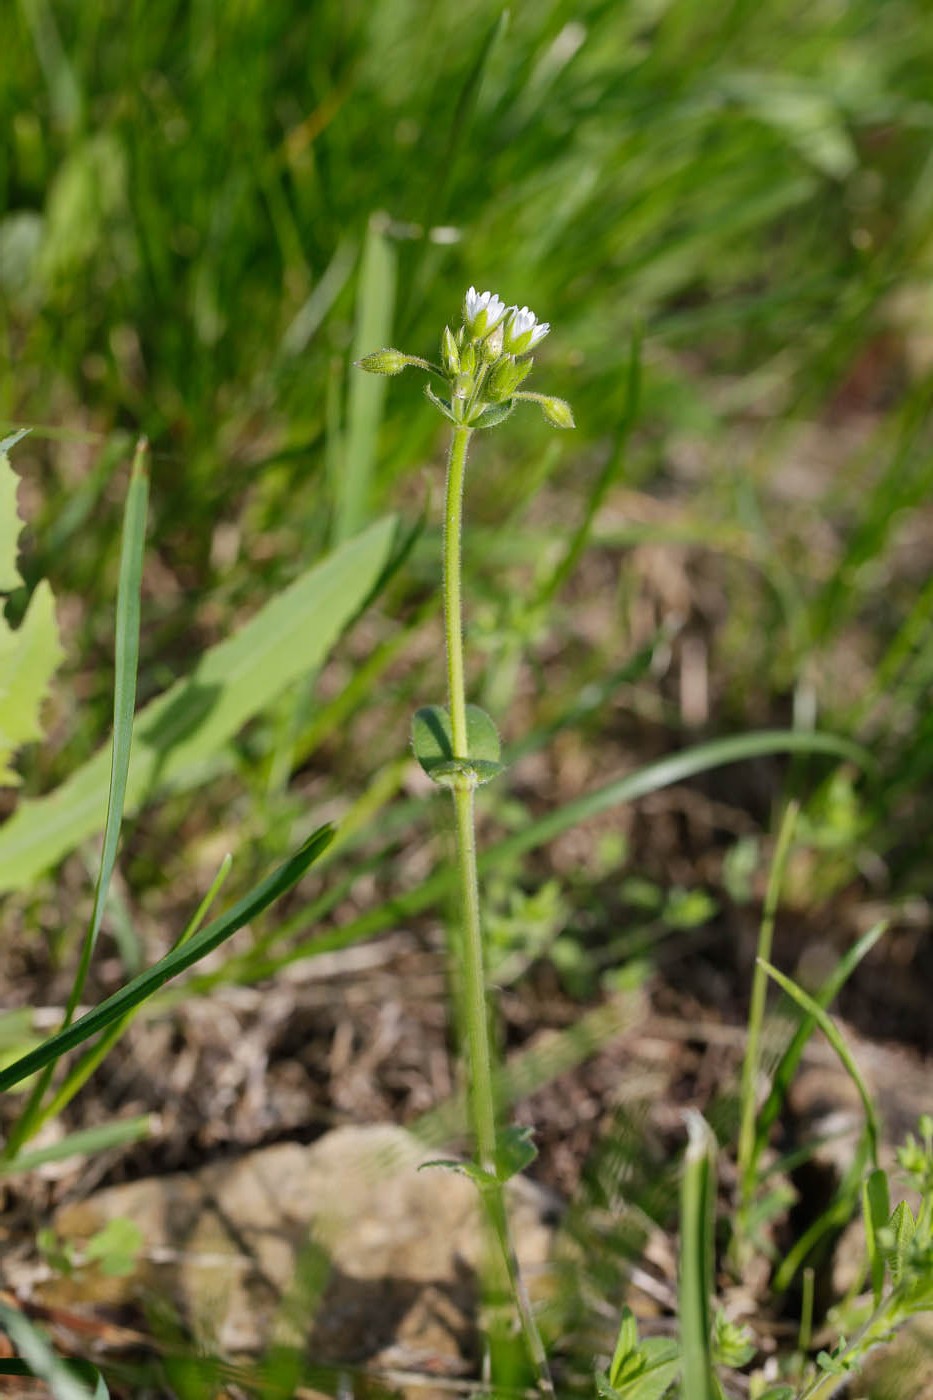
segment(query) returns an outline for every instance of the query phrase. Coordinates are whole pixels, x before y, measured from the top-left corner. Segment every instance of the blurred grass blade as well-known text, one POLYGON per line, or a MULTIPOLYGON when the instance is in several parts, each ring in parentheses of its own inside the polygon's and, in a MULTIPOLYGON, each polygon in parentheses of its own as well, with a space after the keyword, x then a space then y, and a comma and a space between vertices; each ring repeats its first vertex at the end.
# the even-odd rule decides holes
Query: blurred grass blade
POLYGON ((862 1134, 833 1200, 795 1240, 773 1274, 772 1292, 779 1295, 786 1292, 798 1271, 821 1241, 842 1230, 852 1221, 857 1209, 861 1180, 868 1154, 868 1134, 866 1129, 862 1134))
POLYGON ((147 1138, 153 1132, 153 1120, 149 1113, 128 1119, 114 1121, 70 1134, 51 1144, 22 1153, 10 1161, 0 1161, 0 1178, 27 1173, 50 1162, 62 1161, 74 1156, 92 1157, 101 1152, 147 1138))
MULTIPOLYGON (((238 631, 206 652, 190 675, 146 706, 137 718, 125 797, 126 812, 135 812, 158 790, 185 790, 207 780, 216 769, 226 744, 249 720, 276 699, 289 684, 317 665, 371 592, 392 553, 396 532, 393 518, 385 518, 311 568, 273 598, 238 631)), ((22 802, 0 831, 0 891, 24 888, 98 829, 106 794, 108 754, 100 752, 48 796, 22 802)))
POLYGON ((762 964, 771 957, 776 911, 799 812, 799 804, 791 801, 786 807, 781 823, 770 872, 759 931, 757 958, 751 993, 746 1046, 742 1065, 740 1095, 741 1113, 737 1160, 741 1204, 745 1209, 749 1206, 755 1188, 757 1163, 755 1122, 760 1063, 759 1054, 767 991, 767 977, 762 964))
MULTIPOLYGON (((87 1081, 129 1027, 139 1007, 135 1007, 109 1026, 97 1042, 84 1053, 78 1062, 71 1067, 66 1077, 38 1117, 37 1127, 58 1116, 87 1081)), ((187 943, 200 926, 226 879, 232 866, 232 856, 227 853, 211 885, 182 934, 173 946, 173 951, 187 943)))
POLYGON ((641 393, 641 363, 642 333, 640 327, 636 327, 631 339, 622 419, 616 432, 613 446, 590 495, 584 516, 573 536, 564 555, 539 594, 538 603, 548 602, 557 594, 574 572, 588 544, 594 520, 614 482, 625 465, 628 441, 638 416, 641 393))
POLYGON ((0 1374, 36 1376, 47 1384, 53 1400, 108 1400, 109 1393, 96 1368, 87 1363, 64 1362, 56 1354, 46 1336, 20 1311, 0 1301, 0 1325, 20 1354, 22 1369, 10 1361, 0 1362, 0 1374), (78 1378, 79 1374, 90 1379, 90 1386, 78 1378))
POLYGON ((690 1110, 687 1118, 689 1138, 682 1171, 679 1312, 682 1359, 682 1400, 714 1400, 711 1351, 711 1299, 713 1276, 716 1141, 709 1126, 698 1112, 690 1110))
POLYGON ((57 124, 67 132, 75 131, 79 123, 82 107, 81 93, 74 70, 60 35, 51 0, 19 0, 19 7, 29 29, 49 91, 50 103, 57 124))
MULTIPOLYGON (((113 729, 109 787, 104 835, 91 916, 65 1009, 63 1027, 69 1026, 82 996, 101 927, 107 896, 114 869, 122 821, 132 741, 138 665, 141 606, 140 602, 149 488, 147 441, 141 438, 134 457, 124 513, 116 613, 113 729)), ((54 1067, 51 1063, 33 1088, 28 1102, 9 1135, 4 1154, 13 1158, 35 1130, 54 1067)))
MULTIPOLYGON (((770 1130, 780 1113, 790 1085, 808 1040, 817 1024, 814 1017, 807 1015, 799 1023, 790 1042, 782 1055, 772 1078, 772 1086, 757 1118, 755 1156, 759 1156, 766 1142, 770 1130)), ((815 1001, 823 1009, 830 1005, 854 970, 887 930, 888 920, 883 920, 873 926, 844 955, 816 994, 815 1001)))
POLYGON ((243 897, 224 915, 215 920, 181 947, 177 948, 88 1013, 0 1072, 0 1092, 7 1090, 113 1023, 146 1000, 167 982, 192 966, 220 946, 243 926, 296 884, 333 839, 334 827, 327 824, 314 832, 297 852, 243 897))
POLYGON ((439 179, 432 184, 424 221, 426 227, 445 221, 448 207, 450 184, 458 158, 468 135, 489 61, 499 42, 508 29, 510 17, 509 9, 505 7, 488 29, 461 89, 450 128, 446 149, 439 168, 439 179))
POLYGON ((880 1138, 880 1128, 875 1107, 866 1084, 838 1028, 819 1003, 784 974, 764 960, 759 960, 767 973, 816 1023, 826 1036, 856 1087, 865 1111, 870 1157, 874 1167, 878 1166, 878 1149, 880 1138))
POLYGON ((148 464, 148 443, 143 438, 136 447, 124 516, 116 612, 113 734, 110 779, 102 852, 91 917, 79 965, 66 1005, 65 1024, 69 1024, 82 995, 102 922, 106 899, 113 873, 122 822, 131 751, 137 682, 141 612, 141 590, 149 487, 148 464))
POLYGON ((879 1232, 888 1226, 890 1214, 890 1197, 887 1174, 879 1168, 871 1172, 863 1183, 862 1192, 863 1221, 873 1298, 873 1305, 876 1309, 881 1303, 885 1274, 885 1252, 879 1240, 879 1232))
MULTIPOLYGON (((334 544, 341 544, 357 533, 366 522, 370 509, 379 428, 381 423, 387 383, 383 376, 354 371, 349 382, 347 424, 340 469, 331 483, 334 499, 334 544)), ((397 254, 384 229, 385 218, 375 215, 370 218, 362 256, 352 361, 390 344, 395 306, 397 274, 397 254)))

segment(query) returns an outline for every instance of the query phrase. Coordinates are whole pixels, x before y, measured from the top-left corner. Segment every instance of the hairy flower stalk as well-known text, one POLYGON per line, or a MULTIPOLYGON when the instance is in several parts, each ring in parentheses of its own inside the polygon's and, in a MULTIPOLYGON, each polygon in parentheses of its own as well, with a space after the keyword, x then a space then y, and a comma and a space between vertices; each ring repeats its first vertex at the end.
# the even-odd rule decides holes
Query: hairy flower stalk
MULTIPOLYGON (((425 385, 426 396, 453 426, 448 457, 444 524, 443 591, 449 708, 426 707, 416 714, 412 732, 415 755, 432 780, 451 789, 456 819, 464 1014, 471 1122, 475 1141, 475 1166, 469 1171, 480 1187, 542 1392, 553 1394, 546 1354, 520 1274, 508 1222, 504 1183, 517 1167, 505 1165, 498 1135, 476 855, 474 789, 500 773, 498 733, 491 718, 466 702, 462 628, 461 569, 462 501, 468 447, 474 431, 503 423, 521 400, 537 403, 552 427, 573 428, 573 415, 566 401, 518 389, 533 366, 528 354, 548 334, 549 323, 540 323, 528 307, 509 307, 489 290, 479 293, 471 285, 464 299, 461 327, 455 335, 448 326, 441 337, 441 367, 393 349, 377 351, 358 363, 361 368, 380 374, 396 374, 408 367, 423 367, 446 382, 446 398, 425 385)), ((534 1153, 523 1139, 527 1162, 534 1153)))

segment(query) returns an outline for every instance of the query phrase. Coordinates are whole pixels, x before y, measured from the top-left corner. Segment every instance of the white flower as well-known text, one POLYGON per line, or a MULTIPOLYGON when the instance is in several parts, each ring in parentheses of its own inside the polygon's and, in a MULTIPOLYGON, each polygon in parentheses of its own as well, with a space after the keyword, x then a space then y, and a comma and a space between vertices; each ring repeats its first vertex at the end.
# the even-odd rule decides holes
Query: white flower
POLYGON ((513 355, 520 355, 535 347, 548 334, 550 327, 549 323, 538 323, 535 314, 527 307, 511 307, 504 329, 504 352, 513 355))
POLYGON ((475 340, 485 336, 501 322, 506 313, 507 308, 497 295, 488 290, 479 294, 472 285, 465 296, 463 319, 468 334, 475 340))

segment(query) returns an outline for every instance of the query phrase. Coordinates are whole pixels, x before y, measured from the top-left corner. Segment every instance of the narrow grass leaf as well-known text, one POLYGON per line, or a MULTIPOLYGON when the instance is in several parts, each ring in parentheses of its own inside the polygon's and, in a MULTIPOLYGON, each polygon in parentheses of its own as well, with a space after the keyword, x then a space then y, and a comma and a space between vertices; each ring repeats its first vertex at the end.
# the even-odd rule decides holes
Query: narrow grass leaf
POLYGON ((0 1324, 19 1353, 24 1369, 20 1370, 13 1362, 0 1362, 0 1374, 17 1375, 32 1375, 46 1382, 53 1400, 108 1400, 109 1393, 97 1370, 86 1363, 63 1362, 55 1353, 47 1337, 22 1313, 0 1301, 0 1324), (90 1387, 78 1378, 78 1370, 91 1379, 90 1387))
POLYGON ((540 592, 539 603, 546 603, 555 596, 574 572, 588 544, 596 515, 602 506, 610 489, 625 465, 627 446, 631 432, 637 420, 641 394, 641 327, 636 327, 631 340, 626 380, 625 399, 621 419, 611 450, 590 494, 583 518, 575 531, 563 556, 540 592))
POLYGON ((681 1190, 680 1284, 679 1291, 683 1400, 714 1400, 711 1349, 711 1299, 713 1270, 716 1142, 711 1130, 699 1113, 691 1111, 688 1116, 689 1140, 683 1166, 681 1190))
POLYGON ((883 1169, 877 1168, 869 1174, 863 1183, 862 1192, 862 1210, 874 1308, 880 1306, 885 1274, 885 1255, 879 1241, 879 1232, 888 1225, 890 1213, 890 1195, 887 1176, 883 1169))
POLYGON ((177 948, 85 1015, 0 1072, 0 1092, 5 1091, 107 1027, 146 1000, 169 981, 215 950, 247 923, 298 882, 333 839, 334 827, 326 824, 314 832, 297 852, 244 896, 224 915, 215 920, 181 947, 177 948))
MULTIPOLYGON (((37 1127, 58 1116, 84 1085, 128 1028, 140 1007, 136 1007, 109 1026, 94 1045, 88 1049, 70 1069, 64 1080, 40 1114, 37 1123, 37 1127)), ((173 948, 179 948, 189 941, 202 923, 232 868, 232 856, 227 853, 209 889, 173 948)))
POLYGON ((756 967, 754 972, 748 1022, 747 1042, 742 1067, 740 1092, 741 1116, 737 1160, 742 1205, 747 1207, 754 1191, 757 1165, 755 1123, 756 1098, 760 1065, 759 1054, 767 991, 767 977, 762 964, 771 958, 774 927, 778 902, 799 812, 799 804, 791 801, 785 810, 781 823, 770 873, 759 931, 756 967))
MULTIPOLYGON (((759 1156, 773 1125, 779 1116, 790 1085, 807 1043, 817 1024, 815 1017, 807 1015, 799 1023, 773 1074, 771 1088, 757 1118, 755 1157, 759 1156)), ((856 968, 887 930, 888 922, 883 920, 871 927, 843 956, 816 994, 814 1001, 822 1008, 828 1007, 856 968)))
POLYGON ((82 995, 100 930, 107 896, 114 869, 123 815, 131 750, 138 667, 142 577, 149 488, 148 463, 148 443, 142 438, 136 449, 124 513, 116 613, 113 731, 110 779, 100 867, 96 882, 92 913, 79 964, 66 1006, 65 1025, 69 1024, 82 995))
POLYGON ((843 1229, 852 1219, 857 1209, 861 1179, 868 1156, 868 1134, 865 1130, 860 1138, 844 1176, 831 1203, 796 1239, 774 1273, 772 1291, 778 1295, 785 1293, 796 1274, 820 1242, 834 1232, 843 1229))
MULTIPOLYGON (((334 543, 340 544, 356 534, 365 523, 370 507, 379 428, 382 418, 387 382, 382 376, 355 372, 351 376, 348 395, 347 425, 339 471, 331 482, 334 495, 334 543)), ((395 305, 397 273, 397 254, 384 229, 384 219, 374 215, 370 220, 362 255, 355 334, 351 359, 355 361, 390 342, 395 305)))
MULTIPOLYGON (((113 731, 109 786, 104 836, 91 916, 65 1008, 63 1026, 67 1028, 81 999, 96 946, 114 867, 122 822, 131 748, 139 651, 140 599, 148 501, 148 443, 141 439, 135 453, 124 513, 116 613, 113 731)), ((5 1151, 13 1157, 37 1128, 43 1100, 55 1066, 51 1063, 35 1084, 27 1104, 10 1133, 5 1151)))
POLYGON ((31 1149, 8 1161, 0 1161, 0 1177, 6 1177, 30 1172, 43 1165, 77 1156, 92 1157, 104 1151, 147 1138, 153 1131, 153 1118, 147 1114, 123 1120, 117 1120, 74 1133, 44 1147, 31 1149))
POLYGON ((872 1097, 855 1061, 838 1028, 819 1003, 784 974, 767 962, 760 960, 766 972, 816 1023, 826 1036, 857 1089, 865 1112, 869 1151, 873 1167, 878 1166, 878 1147, 880 1139, 880 1127, 872 1097))

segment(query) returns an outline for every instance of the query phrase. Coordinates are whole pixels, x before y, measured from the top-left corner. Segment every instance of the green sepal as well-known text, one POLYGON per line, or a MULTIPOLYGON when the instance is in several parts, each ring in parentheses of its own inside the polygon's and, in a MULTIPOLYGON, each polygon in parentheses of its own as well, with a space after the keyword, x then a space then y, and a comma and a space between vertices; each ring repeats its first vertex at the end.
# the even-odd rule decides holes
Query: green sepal
POLYGON ((421 767, 432 780, 442 786, 455 787, 459 778, 466 777, 474 787, 488 782, 502 771, 500 739, 493 720, 479 706, 467 705, 466 710, 468 755, 460 756, 454 755, 449 712, 441 706, 425 706, 416 711, 412 724, 412 749, 421 767))
POLYGON ((475 429, 483 429, 497 426, 510 416, 514 408, 514 400, 510 399, 501 404, 496 404, 486 407, 478 416, 471 420, 469 426, 475 429))
POLYGON ((437 395, 434 392, 429 384, 425 384, 424 389, 425 394, 428 399, 439 412, 451 422, 459 425, 460 421, 455 415, 449 402, 443 400, 437 395))

